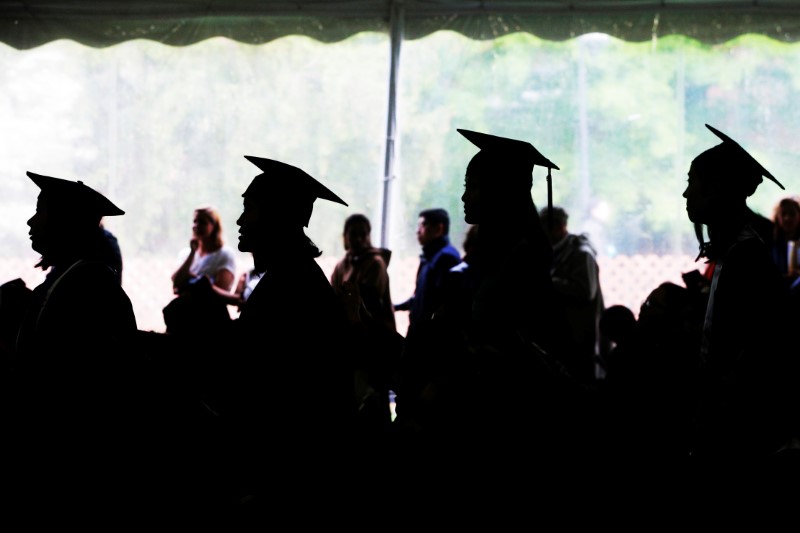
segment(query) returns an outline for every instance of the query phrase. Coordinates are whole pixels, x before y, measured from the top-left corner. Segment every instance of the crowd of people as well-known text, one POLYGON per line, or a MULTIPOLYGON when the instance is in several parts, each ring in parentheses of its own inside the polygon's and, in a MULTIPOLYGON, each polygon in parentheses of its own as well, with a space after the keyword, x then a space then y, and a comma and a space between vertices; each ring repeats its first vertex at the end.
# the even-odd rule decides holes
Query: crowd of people
POLYGON ((266 522, 292 501, 323 502, 346 486, 392 482, 399 496, 424 490, 497 487, 510 477, 538 484, 623 471, 777 473, 792 477, 798 434, 800 366, 790 333, 797 316, 800 203, 792 196, 781 201, 764 232, 745 203, 764 179, 784 186, 732 138, 708 125, 721 142, 693 158, 684 194, 688 220, 698 227, 700 254, 708 260, 708 270, 685 274, 686 286, 667 283, 655 288, 637 314, 620 305, 605 307, 596 252, 587 235, 570 232, 566 210, 553 204, 538 210, 531 195, 534 168, 560 169, 529 142, 463 129, 457 132, 478 149, 465 165, 463 254, 450 240, 450 213, 438 207, 420 211, 417 232, 421 253, 414 292, 394 302, 388 273, 391 251, 372 244, 370 219, 358 212, 346 218, 342 235, 345 253, 328 279, 315 259, 323 253, 305 234, 316 199, 349 205, 333 191, 298 167, 262 157, 244 156, 260 170, 243 194, 237 250, 252 254, 254 268, 237 281, 233 251, 223 242, 219 212, 209 205, 195 209, 191 239, 172 276, 176 297, 164 310, 166 333, 139 330, 130 300, 121 285, 121 257, 101 220, 125 212, 85 183, 27 173, 41 192, 28 231, 46 280, 32 290, 15 280, 0 287, 3 412, 13 460, 7 478, 16 508, 90 514, 100 505, 127 513, 169 512, 266 522), (397 312, 409 312, 408 332, 397 332, 397 312))

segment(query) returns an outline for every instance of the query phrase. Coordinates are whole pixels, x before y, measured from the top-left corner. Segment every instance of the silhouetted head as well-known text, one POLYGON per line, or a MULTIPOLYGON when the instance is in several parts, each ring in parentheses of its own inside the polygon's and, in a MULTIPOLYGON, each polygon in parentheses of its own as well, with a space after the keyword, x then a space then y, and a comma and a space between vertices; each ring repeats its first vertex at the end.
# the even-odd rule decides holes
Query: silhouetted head
POLYGON ((521 239, 527 240, 533 250, 536 261, 537 275, 548 275, 552 259, 552 250, 531 193, 533 167, 538 165, 548 168, 548 192, 550 187, 549 170, 559 168, 527 142, 461 129, 457 130, 480 149, 467 166, 465 180, 465 189, 461 198, 464 204, 465 222, 472 224, 481 224, 481 248, 487 252, 483 256, 484 260, 488 260, 512 246, 521 239))
POLYGON ((262 174, 257 175, 242 195, 245 199, 249 199, 271 217, 287 225, 297 225, 307 228, 316 198, 328 200, 347 206, 344 201, 314 178, 299 168, 279 161, 253 156, 244 156, 261 170, 262 174))
POLYGON ((599 326, 600 332, 613 342, 617 344, 631 337, 635 331, 637 320, 632 310, 624 305, 611 305, 603 311, 599 321, 599 326))
POLYGON ((254 178, 243 194, 243 211, 237 222, 240 227, 238 249, 243 252, 251 252, 255 255, 271 252, 275 254, 288 253, 287 247, 296 248, 310 245, 317 256, 321 253, 305 236, 303 228, 308 226, 314 203, 317 198, 328 200, 347 206, 345 202, 326 187, 301 169, 279 161, 251 156, 244 157, 257 166, 263 172, 254 178))
POLYGON ((475 224, 485 222, 484 217, 499 216, 521 202, 533 204, 530 192, 532 185, 532 172, 535 164, 551 169, 559 168, 542 154, 528 142, 461 129, 456 130, 481 150, 472 157, 467 167, 465 179, 465 189, 462 199, 464 203, 465 219, 466 223, 475 224))
POLYGON ((552 217, 552 223, 545 225, 546 233, 551 244, 555 244, 561 241, 568 233, 568 213, 562 208, 557 206, 541 208, 540 217, 543 221, 548 220, 548 217, 552 217))
POLYGON ((686 206, 688 217, 692 222, 704 224, 713 224, 728 217, 733 213, 740 214, 745 207, 745 199, 752 195, 765 177, 783 188, 782 184, 740 145, 722 132, 707 124, 705 126, 723 141, 721 143, 703 152, 692 161, 688 175, 688 185, 683 195, 686 200, 686 206))
POLYGON ((345 220, 343 234, 343 240, 345 249, 354 253, 360 253, 372 247, 371 238, 371 225, 369 220, 364 214, 352 214, 345 220))
POLYGON ((96 244, 102 236, 100 224, 103 217, 124 215, 124 212, 103 195, 80 181, 74 181, 26 172, 30 179, 41 189, 37 200, 36 213, 27 221, 32 249, 41 254, 42 260, 36 265, 45 269, 62 261, 72 260, 85 252, 87 246, 96 244))

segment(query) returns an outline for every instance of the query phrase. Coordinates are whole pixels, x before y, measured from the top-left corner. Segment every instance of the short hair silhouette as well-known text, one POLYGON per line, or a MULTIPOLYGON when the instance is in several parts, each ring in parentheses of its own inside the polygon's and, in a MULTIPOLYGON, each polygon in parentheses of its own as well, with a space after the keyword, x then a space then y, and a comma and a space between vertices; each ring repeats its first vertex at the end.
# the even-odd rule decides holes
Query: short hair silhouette
POLYGON ((546 218, 552 215, 552 220, 554 224, 558 225, 562 225, 566 226, 568 222, 569 216, 565 209, 557 206, 551 207, 545 207, 541 210, 540 215, 542 218, 546 218))
POLYGON ((419 215, 426 223, 439 224, 443 224, 444 228, 444 234, 449 235, 450 220, 448 212, 442 208, 432 208, 430 209, 426 209, 420 212, 419 215))

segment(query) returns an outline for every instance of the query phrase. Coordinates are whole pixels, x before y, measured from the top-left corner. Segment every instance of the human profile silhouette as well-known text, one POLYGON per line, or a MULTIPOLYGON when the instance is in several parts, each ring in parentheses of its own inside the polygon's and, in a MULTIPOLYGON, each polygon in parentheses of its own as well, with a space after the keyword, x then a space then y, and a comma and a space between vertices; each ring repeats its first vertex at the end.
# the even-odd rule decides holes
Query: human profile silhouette
POLYGON ((747 466, 772 456, 788 441, 796 430, 793 418, 798 404, 792 399, 796 385, 796 350, 791 349, 787 336, 790 326, 785 322, 788 293, 779 272, 770 255, 770 250, 751 223, 746 202, 765 178, 783 189, 783 185, 759 162, 738 143, 718 129, 706 124, 707 128, 722 141, 695 157, 688 172, 688 184, 683 194, 689 221, 706 226, 710 241, 701 243, 701 255, 715 263, 702 332, 694 398, 692 456, 704 466, 728 464, 732 461, 747 466))
POLYGON ((100 193, 83 183, 27 172, 28 177, 40 188, 35 214, 28 220, 31 247, 42 255, 36 266, 48 271, 45 281, 34 289, 33 300, 18 337, 17 348, 20 352, 41 350, 63 352, 69 347, 81 347, 81 352, 100 350, 113 339, 120 339, 135 328, 135 319, 130 302, 119 283, 117 273, 107 257, 107 239, 100 224, 103 217, 124 215, 123 211, 100 193), (105 286, 109 274, 116 282, 114 287, 105 286))
POLYGON ((481 323, 495 327, 510 328, 567 366, 572 350, 566 314, 555 293, 550 274, 553 252, 531 194, 534 166, 542 166, 550 170, 559 168, 528 142, 464 129, 456 130, 480 150, 469 161, 466 169, 464 193, 461 198, 464 205, 464 218, 467 223, 480 225, 481 247, 477 263, 484 276, 484 287, 477 290, 473 307, 474 318, 481 323), (514 284, 506 292, 499 287, 514 284))
POLYGON ((347 329, 344 311, 328 279, 315 259, 323 253, 303 231, 310 223, 314 201, 321 199, 347 206, 346 202, 317 180, 298 167, 264 157, 244 156, 260 170, 243 193, 243 210, 236 223, 239 227, 238 250, 252 254, 255 271, 264 274, 244 304, 227 337, 235 344, 227 357, 214 407, 227 422, 235 448, 239 487, 250 508, 265 511, 278 489, 282 498, 313 497, 314 491, 333 482, 325 476, 341 465, 336 451, 351 437, 355 416, 353 405, 354 383, 353 363, 343 345, 347 329))
POLYGON ((120 284, 118 274, 109 259, 108 242, 100 223, 103 217, 124 215, 124 211, 86 183, 27 172, 27 176, 40 188, 34 215, 27 222, 32 249, 42 254, 37 266, 48 272, 43 282, 33 289, 17 335, 16 352, 9 369, 9 390, 4 390, 6 421, 11 421, 6 444, 11 447, 8 457, 15 457, 11 475, 5 477, 20 483, 6 492, 14 498, 25 495, 20 505, 36 504, 90 518, 95 506, 148 507, 153 493, 137 493, 130 486, 139 482, 147 464, 143 453, 133 453, 147 437, 149 406, 144 391, 143 366, 127 349, 137 327, 131 302, 120 284))
POLYGON ((479 149, 466 166, 463 200, 465 222, 479 226, 480 246, 471 253, 463 286, 470 294, 450 295, 461 308, 467 300, 468 314, 444 308, 434 324, 439 334, 439 373, 434 384, 438 407, 431 410, 440 422, 436 462, 458 469, 464 466, 457 458, 469 457, 467 472, 471 487, 495 486, 499 475, 507 469, 542 474, 555 462, 567 466, 561 459, 571 457, 577 438, 574 395, 566 362, 571 355, 569 325, 563 308, 556 298, 550 274, 552 251, 531 194, 534 167, 559 168, 528 142, 464 129, 456 130, 479 149))

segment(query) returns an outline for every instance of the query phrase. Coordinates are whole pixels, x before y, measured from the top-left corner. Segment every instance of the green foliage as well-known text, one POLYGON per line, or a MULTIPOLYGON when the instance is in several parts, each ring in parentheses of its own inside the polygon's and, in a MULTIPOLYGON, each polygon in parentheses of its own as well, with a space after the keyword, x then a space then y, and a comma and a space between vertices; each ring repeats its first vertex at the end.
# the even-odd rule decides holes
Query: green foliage
MULTIPOLYGON (((458 126, 529 141, 562 168, 554 173, 554 200, 571 212, 571 229, 594 228, 601 253, 693 253, 696 244, 681 198, 691 158, 719 141, 703 126, 707 122, 729 133, 750 150, 792 190, 791 168, 797 166, 796 136, 789 133, 800 124, 791 96, 797 81, 798 47, 748 35, 720 46, 707 46, 683 37, 667 37, 656 42, 630 43, 595 33, 562 43, 545 42, 527 34, 514 34, 491 41, 472 41, 453 33, 441 32, 405 45, 402 93, 403 197, 407 221, 424 206, 446 204, 445 198, 457 198, 463 190, 463 172, 475 148, 454 131, 458 126)), ((752 207, 767 214, 783 192, 767 183, 751 200, 752 207)), ((541 169, 535 169, 533 196, 539 206, 546 201, 541 169)), ((413 233, 406 233, 408 248, 414 247, 413 233)))

